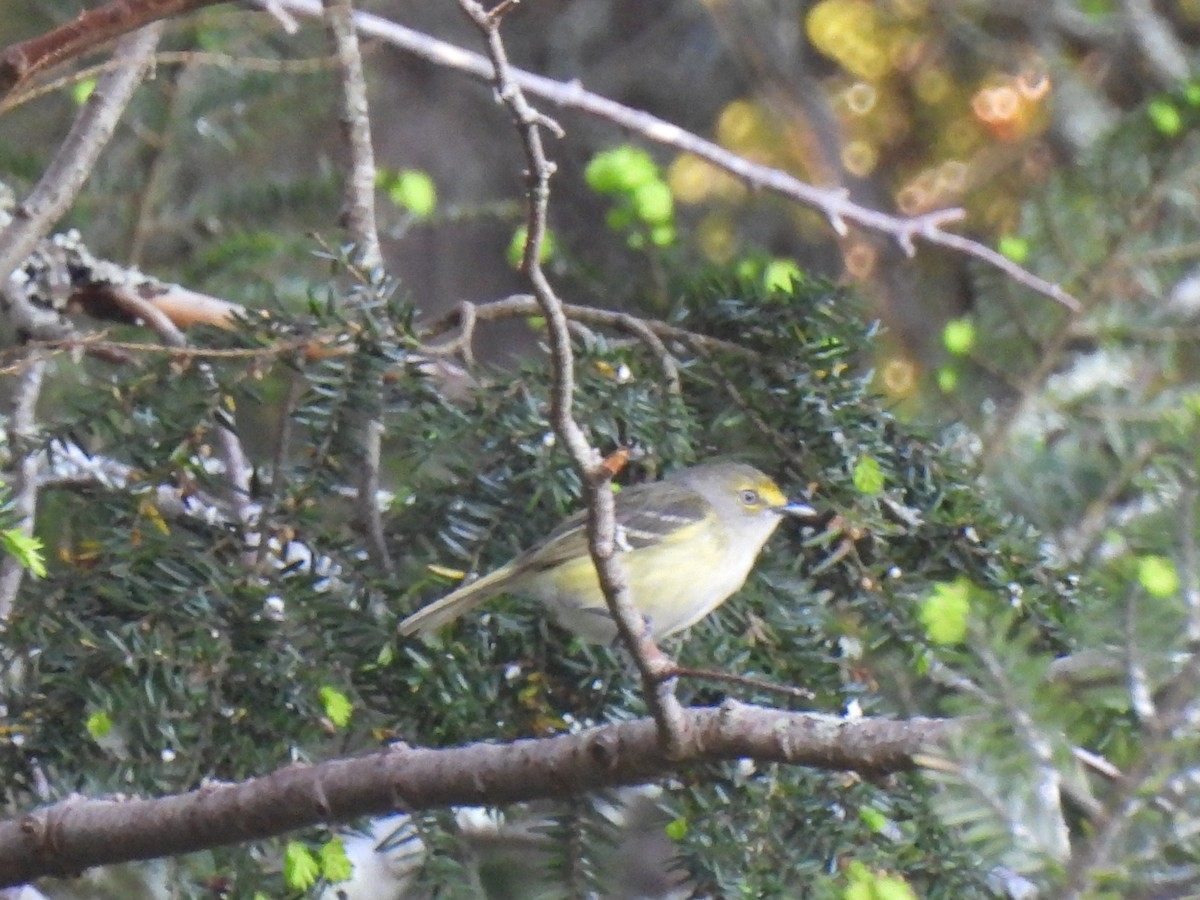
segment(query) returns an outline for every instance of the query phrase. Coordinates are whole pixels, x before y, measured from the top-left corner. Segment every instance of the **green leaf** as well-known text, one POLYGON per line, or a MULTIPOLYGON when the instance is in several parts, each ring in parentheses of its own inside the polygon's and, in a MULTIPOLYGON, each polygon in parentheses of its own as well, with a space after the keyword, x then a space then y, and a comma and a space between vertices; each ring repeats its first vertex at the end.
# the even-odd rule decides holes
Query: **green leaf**
POLYGON ((973 347, 975 340, 975 330, 974 325, 970 319, 964 317, 951 320, 945 325, 942 336, 943 344, 950 353, 957 356, 966 355, 973 347))
POLYGON ((882 875, 877 877, 874 886, 874 897, 878 900, 917 900, 917 896, 911 887, 902 877, 894 875, 882 875))
POLYGON ((44 546, 38 538, 26 534, 18 528, 0 530, 0 542, 7 553, 16 558, 28 570, 37 577, 45 577, 47 573, 43 552, 44 546))
POLYGON ((957 389, 959 376, 957 369, 952 366, 943 366, 938 368, 936 375, 936 381, 939 389, 944 393, 952 393, 957 389))
POLYGON ((1174 563, 1166 557, 1158 555, 1148 555, 1140 558, 1137 564, 1137 576, 1140 584, 1151 596, 1161 598, 1170 597, 1176 595, 1180 586, 1180 579, 1174 563))
POLYGON ((863 456, 858 459, 853 468, 852 478, 855 488, 863 494, 872 495, 878 494, 884 487, 885 479, 881 468, 877 460, 872 457, 863 456))
POLYGON ((433 180, 425 171, 411 169, 402 171, 389 179, 385 187, 388 197, 398 207, 406 210, 416 217, 422 219, 427 218, 434 212, 437 202, 437 190, 433 180))
POLYGON ((110 733, 113 726, 113 722, 109 714, 105 711, 101 710, 90 715, 86 721, 85 726, 89 734, 94 740, 98 740, 106 736, 110 733))
POLYGON ((793 282, 800 282, 803 278, 803 274, 799 266, 794 260, 786 259, 774 259, 767 263, 762 272, 762 283, 765 289, 772 292, 777 292, 790 294, 793 290, 793 282))
POLYGON ((859 817, 872 831, 879 832, 883 830, 888 824, 888 818, 880 811, 872 807, 863 807, 859 809, 859 817))
POLYGON ((391 665, 395 657, 394 649, 392 643, 385 643, 381 647, 376 659, 376 666, 385 667, 391 665))
POLYGON ((71 90, 72 97, 77 105, 82 105, 90 96, 94 92, 97 83, 95 78, 86 78, 75 83, 71 90))
POLYGON ((1000 238, 997 249, 1004 256, 1017 263, 1023 263, 1028 257, 1030 250, 1028 241, 1022 238, 1011 236, 1005 236, 1000 238))
POLYGON ((321 868, 317 859, 305 844, 297 841, 291 841, 285 847, 283 873, 286 884, 294 890, 306 890, 315 884, 321 873, 321 868))
POLYGON ((853 860, 847 868, 848 885, 843 893, 843 900, 917 900, 916 895, 909 884, 900 876, 882 874, 871 870, 859 861, 853 860))
POLYGON ((344 728, 349 723, 353 710, 353 705, 346 695, 334 688, 326 685, 319 688, 319 696, 326 715, 337 727, 344 728))
POLYGON ((658 168, 649 153, 642 149, 631 145, 624 145, 598 153, 588 164, 584 174, 585 180, 591 189, 602 194, 614 194, 629 193, 645 183, 659 178, 658 168))
POLYGON ((673 217, 673 199, 669 186, 661 180, 655 179, 639 185, 631 194, 632 207, 637 217, 644 223, 650 225, 659 225, 669 223, 673 217))
MULTIPOLYGON (((524 255, 527 232, 527 226, 521 225, 515 232, 506 253, 507 262, 515 269, 521 266, 524 255)), ((547 229, 544 235, 539 254, 539 262, 544 263, 554 255, 556 248, 556 243, 554 234, 551 230, 547 229)))
POLYGON ((1147 105, 1147 113, 1153 126, 1159 133, 1172 138, 1183 130, 1183 118, 1179 110, 1170 99, 1160 97, 1153 100, 1147 105))
POLYGON ((673 224, 664 224, 653 227, 650 232, 650 240, 655 246, 664 247, 671 245, 677 240, 677 230, 673 224))
POLYGON ((936 644, 948 645, 962 642, 966 638, 968 616, 970 612, 972 585, 966 578, 959 578, 952 582, 942 582, 934 585, 932 592, 920 602, 919 618, 926 631, 927 637, 936 644))
POLYGON ((674 841, 680 841, 684 839, 688 833, 688 825, 687 820, 681 817, 673 820, 665 826, 664 831, 668 838, 674 841))
POLYGON ((318 853, 321 866, 321 874, 328 882, 337 882, 349 880, 353 873, 353 865, 346 854, 344 843, 341 838, 335 837, 321 846, 318 853))

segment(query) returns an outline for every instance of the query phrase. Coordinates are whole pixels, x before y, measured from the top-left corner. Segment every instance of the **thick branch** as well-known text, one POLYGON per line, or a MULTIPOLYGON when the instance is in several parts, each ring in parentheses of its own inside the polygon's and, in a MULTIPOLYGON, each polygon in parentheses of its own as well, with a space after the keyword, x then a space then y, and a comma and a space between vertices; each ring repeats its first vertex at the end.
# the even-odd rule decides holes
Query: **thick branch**
POLYGON ((644 719, 593 728, 578 734, 440 750, 395 746, 365 757, 331 761, 313 766, 289 766, 270 775, 236 784, 212 783, 188 793, 151 800, 68 800, 0 824, 0 886, 17 884, 45 875, 71 875, 96 865, 172 855, 278 835, 299 828, 397 811, 414 812, 457 805, 500 805, 651 781, 677 771, 681 765, 743 759, 881 774, 915 768, 914 756, 954 727, 949 720, 846 719, 814 713, 792 713, 729 701, 719 708, 684 709, 681 724, 687 736, 676 759, 669 759, 659 742, 655 722, 644 719))
POLYGON ((108 41, 159 20, 205 6, 213 5, 224 0, 121 0, 82 13, 75 19, 49 32, 8 47, 0 56, 0 98, 26 82, 38 72, 91 50, 108 41))

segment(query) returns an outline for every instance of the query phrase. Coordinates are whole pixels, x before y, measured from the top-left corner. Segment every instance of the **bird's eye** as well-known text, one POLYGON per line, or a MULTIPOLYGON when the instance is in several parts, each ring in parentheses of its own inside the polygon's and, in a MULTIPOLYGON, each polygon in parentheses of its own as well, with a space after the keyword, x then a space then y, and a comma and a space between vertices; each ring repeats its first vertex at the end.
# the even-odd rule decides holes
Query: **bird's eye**
POLYGON ((740 496, 743 504, 749 506, 758 505, 760 502, 760 498, 757 491, 750 489, 746 489, 741 492, 740 496))

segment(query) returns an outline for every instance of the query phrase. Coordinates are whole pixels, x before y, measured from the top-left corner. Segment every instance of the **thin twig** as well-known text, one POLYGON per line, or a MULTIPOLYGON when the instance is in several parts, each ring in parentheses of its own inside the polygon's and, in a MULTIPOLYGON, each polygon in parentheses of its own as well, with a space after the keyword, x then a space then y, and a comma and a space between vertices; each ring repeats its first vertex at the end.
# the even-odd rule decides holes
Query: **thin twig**
MULTIPOLYGON (((1046 281, 981 243, 943 229, 944 225, 963 216, 959 208, 938 210, 917 217, 898 217, 851 202, 844 191, 818 188, 780 170, 754 163, 664 120, 584 90, 578 82, 560 82, 510 67, 512 85, 565 108, 572 108, 612 122, 651 141, 695 155, 747 182, 820 211, 839 235, 847 234, 849 222, 892 237, 906 254, 913 255, 917 239, 970 256, 1005 273, 1016 282, 1077 312, 1082 308, 1078 300, 1059 285, 1046 281)), ((133 9, 125 0, 92 10, 66 26, 19 45, 13 45, 0 58, 0 98, 15 86, 25 84, 35 71, 80 54, 144 22, 213 4, 220 0, 141 0, 133 9)), ((353 19, 357 29, 435 64, 490 81, 494 75, 490 59, 377 16, 356 12, 353 19)), ((268 8, 311 16, 323 16, 322 0, 271 0, 268 8)))
MULTIPOLYGON (((27 342, 26 347, 65 353, 78 351, 114 354, 131 353, 160 355, 165 354, 186 358, 203 359, 253 359, 271 355, 282 355, 309 350, 319 345, 311 336, 280 342, 268 348, 220 348, 174 347, 165 344, 145 342, 108 340, 103 334, 56 340, 37 340, 27 342)), ((23 354, 14 350, 0 352, 0 360, 16 357, 21 358, 17 362, 0 367, 0 376, 12 375, 24 370, 23 354)), ((322 357, 339 356, 353 352, 348 349, 331 347, 328 352, 316 354, 322 357)))
POLYGON ((572 413, 574 385, 574 365, 568 318, 558 297, 542 269, 539 259, 545 237, 550 178, 556 169, 545 155, 541 134, 543 128, 560 135, 560 126, 531 107, 513 76, 499 31, 502 16, 489 14, 476 0, 460 0, 460 5, 484 35, 498 99, 507 106, 520 135, 527 162, 528 193, 527 232, 522 267, 531 284, 539 308, 546 319, 552 360, 551 422, 582 478, 587 505, 589 545, 603 592, 621 639, 633 658, 642 680, 645 700, 655 722, 662 747, 669 757, 681 753, 683 710, 674 694, 675 681, 661 676, 671 664, 653 642, 646 625, 633 600, 626 575, 616 556, 616 528, 614 499, 608 483, 611 476, 572 413))
MULTIPOLYGON (((221 420, 230 418, 226 409, 217 409, 214 413, 216 419, 216 441, 218 453, 224 466, 229 502, 243 533, 243 538, 248 546, 256 543, 255 529, 259 516, 259 507, 250 498, 250 484, 252 468, 239 438, 231 425, 221 420)), ((170 347, 181 350, 186 349, 186 338, 166 314, 131 290, 114 287, 112 298, 126 313, 140 319, 158 335, 170 347)), ((211 365, 200 361, 198 368, 208 389, 215 393, 221 389, 211 365)))
MULTIPOLYGON (((596 335, 582 325, 582 320, 594 321, 635 336, 637 340, 646 345, 659 362, 670 394, 681 395, 682 387, 677 361, 664 342, 664 336, 671 340, 686 335, 689 342, 715 342, 709 337, 691 333, 662 322, 640 318, 626 313, 562 304, 570 328, 585 342, 594 343, 596 335)), ((474 363, 473 342, 477 321, 517 317, 540 313, 541 309, 533 295, 516 295, 480 305, 464 301, 451 313, 429 326, 425 335, 437 335, 455 323, 460 331, 454 338, 439 344, 422 346, 422 351, 430 355, 441 356, 459 354, 469 366, 474 363)), ((737 345, 728 344, 740 353, 750 352, 737 345)))
MULTIPOLYGON (((375 209, 375 169, 366 85, 351 0, 323 0, 328 34, 337 63, 337 70, 342 89, 340 122, 349 157, 349 163, 345 181, 342 220, 355 245, 354 262, 368 272, 383 266, 375 209)), ((381 411, 363 415, 359 437, 361 462, 358 480, 358 509, 371 559, 387 573, 393 569, 385 538, 379 501, 384 427, 381 411)))
POLYGON ((76 118, 68 134, 36 186, 23 203, 14 210, 12 223, 0 234, 0 283, 7 282, 13 272, 34 249, 38 241, 67 210, 90 173, 101 150, 110 138, 121 115, 139 83, 164 27, 160 22, 121 38, 113 54, 125 63, 102 78, 76 118))
MULTIPOLYGON (((561 305, 568 320, 607 327, 641 337, 645 328, 663 341, 676 341, 697 345, 709 350, 721 350, 753 357, 758 354, 742 345, 687 330, 660 320, 636 317, 624 312, 600 309, 587 306, 565 303, 561 305)), ((490 302, 472 304, 472 316, 476 322, 492 321, 538 315, 542 312, 534 295, 518 294, 490 302)), ((457 325, 462 328, 462 305, 423 329, 425 337, 438 335, 457 325)))
MULTIPOLYGON (((33 351, 30 355, 30 361, 14 388, 14 407, 8 422, 7 439, 14 458, 12 472, 7 478, 12 500, 13 511, 19 516, 15 527, 27 536, 32 536, 37 502, 38 476, 40 454, 31 445, 37 431, 35 412, 42 385, 47 359, 33 351)), ((5 553, 0 559, 0 624, 7 619, 25 574, 25 567, 15 555, 5 553)))
POLYGON ((1179 573, 1182 593, 1188 613, 1187 638, 1189 649, 1195 652, 1200 648, 1200 556, 1197 551, 1196 530, 1196 504, 1200 495, 1193 474, 1187 473, 1178 503, 1180 519, 1179 533, 1181 538, 1179 573))
POLYGON ((337 72, 342 89, 340 99, 340 123, 349 158, 349 164, 344 187, 342 223, 355 243, 355 262, 368 271, 380 266, 383 262, 376 223, 375 200, 376 170, 372 142, 366 84, 357 34, 354 27, 352 0, 322 0, 329 39, 336 61, 337 72))
MULTIPOLYGON (((561 82, 509 67, 511 85, 566 109, 575 109, 613 123, 648 140, 696 156, 740 178, 751 186, 762 188, 822 212, 838 234, 845 234, 850 223, 890 236, 910 256, 917 240, 965 254, 1001 271, 1016 282, 1076 312, 1082 308, 1078 300, 1060 286, 1040 278, 989 247, 961 235, 943 230, 943 225, 962 217, 961 209, 938 210, 916 217, 898 217, 851 202, 843 190, 829 190, 810 185, 783 171, 752 162, 663 119, 586 91, 578 81, 561 82)), ((493 74, 490 59, 377 16, 357 11, 354 19, 359 30, 434 64, 491 81, 493 74)), ((301 15, 321 15, 320 0, 279 0, 282 6, 301 15)))
POLYGON ((779 694, 795 699, 812 700, 815 695, 811 691, 797 686, 778 683, 745 675, 721 671, 678 666, 673 664, 659 677, 684 678, 727 683, 760 691, 779 694))
MULTIPOLYGON (((320 73, 331 68, 334 62, 330 57, 279 59, 240 56, 206 51, 191 50, 187 51, 161 51, 152 55, 152 65, 156 68, 168 66, 212 66, 234 71, 265 72, 275 74, 307 75, 320 73)), ((0 102, 0 115, 47 95, 98 77, 120 66, 123 61, 114 59, 80 69, 14 95, 5 96, 0 102)))

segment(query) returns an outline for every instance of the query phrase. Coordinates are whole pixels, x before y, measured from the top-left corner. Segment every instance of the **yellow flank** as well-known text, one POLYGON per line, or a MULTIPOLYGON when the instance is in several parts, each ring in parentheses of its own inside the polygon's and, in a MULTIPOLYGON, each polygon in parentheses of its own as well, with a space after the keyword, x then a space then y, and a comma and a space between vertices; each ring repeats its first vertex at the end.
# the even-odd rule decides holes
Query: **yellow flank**
MULTIPOLYGON (((681 470, 658 482, 631 487, 615 495, 617 556, 625 572, 634 604, 646 620, 651 636, 656 639, 691 626, 741 587, 765 543, 785 515, 815 515, 814 509, 791 501, 765 473, 745 464, 719 461, 681 470)), ((428 633, 498 594, 512 592, 538 599, 562 625, 590 641, 609 642, 617 635, 586 543, 584 515, 578 513, 511 562, 410 615, 398 625, 401 634, 428 633)))
MULTIPOLYGON (((722 529, 711 529, 712 513, 705 519, 676 530, 669 541, 617 554, 631 588, 633 601, 655 634, 669 634, 686 627, 705 615, 744 581, 749 567, 740 572, 722 571, 727 545, 722 529), (695 571, 707 571, 715 569, 698 595, 696 583, 688 576, 695 571)), ((545 604, 564 626, 592 640, 607 641, 616 636, 615 628, 608 616, 608 609, 592 559, 587 556, 574 559, 529 579, 522 587, 524 592, 545 604)))

